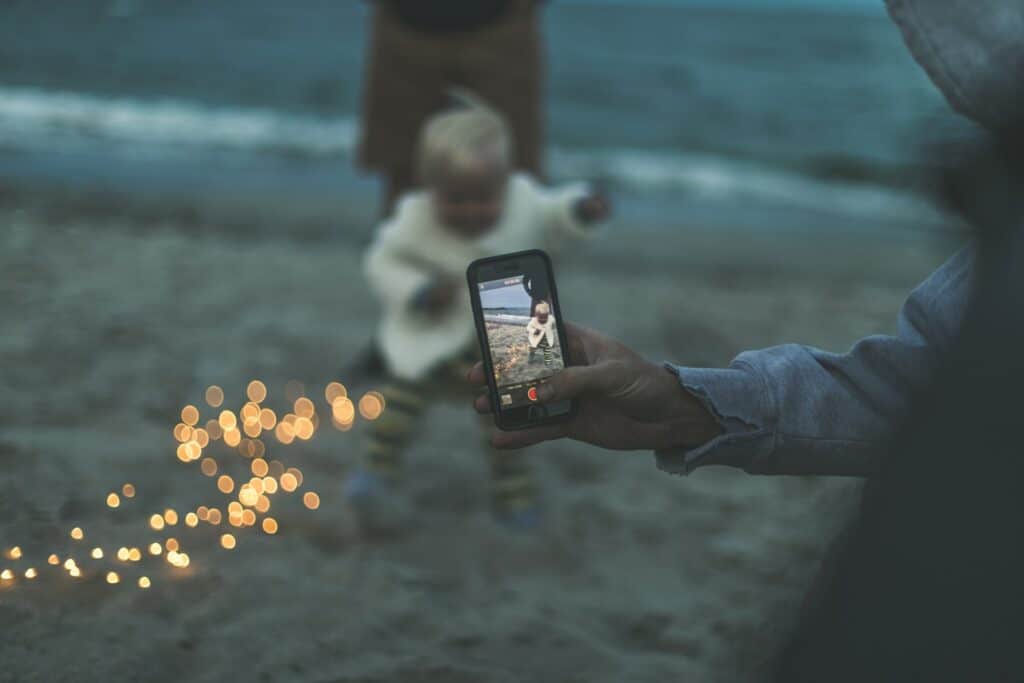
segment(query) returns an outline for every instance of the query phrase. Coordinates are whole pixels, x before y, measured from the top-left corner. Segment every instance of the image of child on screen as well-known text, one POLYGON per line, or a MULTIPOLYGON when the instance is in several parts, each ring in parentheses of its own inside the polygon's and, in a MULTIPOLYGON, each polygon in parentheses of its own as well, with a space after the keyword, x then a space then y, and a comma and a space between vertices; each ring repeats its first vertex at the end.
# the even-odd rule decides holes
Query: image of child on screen
POLYGON ((512 404, 519 403, 518 396, 525 393, 531 386, 564 366, 558 341, 555 318, 547 301, 534 301, 522 286, 523 275, 480 283, 480 293, 489 349, 493 364, 496 384, 512 397, 512 404))
POLYGON ((550 368, 554 358, 552 350, 555 346, 557 333, 554 318, 550 313, 550 305, 545 301, 539 301, 534 307, 533 315, 527 325, 527 340, 530 348, 529 357, 529 362, 534 363, 537 350, 541 351, 545 367, 550 368))

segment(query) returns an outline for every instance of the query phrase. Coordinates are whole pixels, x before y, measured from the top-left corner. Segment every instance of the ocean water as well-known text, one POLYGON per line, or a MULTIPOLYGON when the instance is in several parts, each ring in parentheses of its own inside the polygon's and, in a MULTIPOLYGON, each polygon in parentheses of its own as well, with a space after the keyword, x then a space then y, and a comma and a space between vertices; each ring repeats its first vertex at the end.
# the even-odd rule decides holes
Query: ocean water
MULTIPOLYGON (((854 3, 817 7, 697 7, 684 3, 552 2, 544 13, 548 48, 548 168, 553 179, 593 178, 609 185, 623 214, 657 222, 677 209, 715 216, 794 216, 817 225, 932 225, 942 220, 917 186, 929 158, 923 150, 968 131, 914 63, 880 5, 854 3)), ((156 192, 179 198, 278 194, 314 202, 369 201, 374 181, 352 169, 352 156, 358 135, 360 82, 368 25, 366 3, 317 0, 209 4, 166 0, 109 0, 55 4, 5 3, 0 10, 0 183, 156 192)))

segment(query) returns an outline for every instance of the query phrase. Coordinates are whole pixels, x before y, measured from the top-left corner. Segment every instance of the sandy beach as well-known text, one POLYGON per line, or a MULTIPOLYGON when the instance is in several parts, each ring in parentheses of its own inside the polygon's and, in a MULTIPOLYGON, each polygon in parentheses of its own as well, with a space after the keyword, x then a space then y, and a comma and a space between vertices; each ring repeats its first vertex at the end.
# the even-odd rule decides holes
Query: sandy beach
MULTIPOLYGON (((284 212, 261 220, 282 226, 276 234, 253 215, 239 219, 48 210, 43 203, 7 199, 0 210, 0 465, 0 566, 15 578, 0 582, 0 681, 311 681, 756 681, 797 612, 803 590, 825 547, 856 499, 857 481, 755 476, 711 467, 684 478, 658 472, 649 453, 607 453, 573 443, 545 444, 532 453, 544 492, 548 519, 535 535, 498 530, 488 515, 486 465, 476 444, 474 417, 466 404, 434 407, 409 461, 408 494, 419 510, 415 524, 395 539, 360 538, 341 497, 341 483, 358 456, 365 418, 344 433, 331 427, 323 388, 370 336, 377 312, 360 275, 360 239, 288 228, 301 219, 284 212), (301 382, 321 421, 314 438, 285 445, 265 433, 266 458, 302 470, 299 490, 270 496, 278 532, 183 521, 198 506, 226 508, 229 500, 195 462, 179 462, 173 429, 185 404, 199 407, 199 424, 244 404, 246 383, 258 377, 269 390, 263 404, 281 416, 294 408, 284 393, 288 380, 301 382), (146 551, 175 537, 190 563, 181 569, 146 551), (180 516, 177 523, 154 531, 149 517, 171 508, 180 516), (46 562, 49 554, 75 558, 81 577, 46 562), (215 410, 203 401, 208 385, 224 387, 224 406, 215 410), (137 491, 111 509, 106 498, 127 482, 137 491), (121 546, 143 550, 139 563, 116 558, 121 546), (317 492, 320 508, 308 510, 302 494, 317 492), (236 548, 221 548, 223 533, 234 533, 236 548)), ((565 317, 618 335, 650 357, 697 365, 722 365, 741 349, 798 341, 841 350, 863 334, 890 331, 904 294, 954 249, 950 244, 918 237, 723 232, 689 228, 650 230, 615 222, 597 241, 555 263, 565 317)), ((203 452, 238 482, 247 481, 251 461, 212 439, 203 452)), ((354 401, 369 387, 349 387, 354 401)))

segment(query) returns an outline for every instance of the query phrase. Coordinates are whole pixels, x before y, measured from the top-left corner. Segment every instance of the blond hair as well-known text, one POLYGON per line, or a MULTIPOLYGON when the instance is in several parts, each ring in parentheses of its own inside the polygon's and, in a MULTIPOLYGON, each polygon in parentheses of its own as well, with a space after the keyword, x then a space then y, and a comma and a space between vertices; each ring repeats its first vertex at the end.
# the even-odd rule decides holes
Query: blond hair
POLYGON ((512 150, 511 133, 503 116, 471 92, 462 89, 452 88, 448 92, 458 105, 435 114, 427 120, 420 132, 417 149, 417 172, 421 183, 430 184, 437 181, 444 170, 473 162, 489 147, 493 147, 506 165, 511 164, 512 150))
POLYGON ((547 302, 542 300, 537 303, 534 309, 534 315, 540 315, 541 313, 550 314, 550 307, 547 302))

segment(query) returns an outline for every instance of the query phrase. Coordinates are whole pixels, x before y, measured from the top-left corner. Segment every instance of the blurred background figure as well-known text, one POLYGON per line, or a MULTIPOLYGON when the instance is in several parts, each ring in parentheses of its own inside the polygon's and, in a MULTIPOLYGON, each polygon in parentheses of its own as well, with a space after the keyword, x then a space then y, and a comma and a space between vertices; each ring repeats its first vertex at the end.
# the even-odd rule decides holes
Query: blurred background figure
POLYGON ((537 0, 374 0, 373 5, 363 101, 359 155, 361 165, 380 174, 383 181, 382 216, 391 212, 398 197, 416 183, 412 151, 419 131, 427 117, 445 106, 448 88, 461 85, 479 94, 508 119, 516 145, 514 167, 542 177, 542 53, 537 0))

